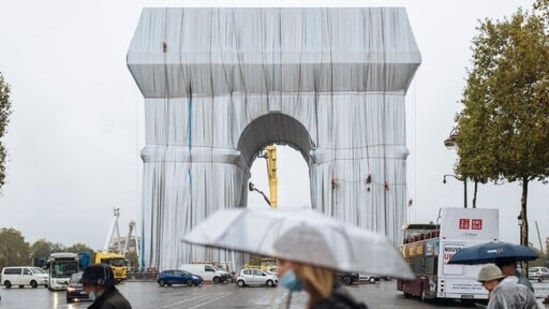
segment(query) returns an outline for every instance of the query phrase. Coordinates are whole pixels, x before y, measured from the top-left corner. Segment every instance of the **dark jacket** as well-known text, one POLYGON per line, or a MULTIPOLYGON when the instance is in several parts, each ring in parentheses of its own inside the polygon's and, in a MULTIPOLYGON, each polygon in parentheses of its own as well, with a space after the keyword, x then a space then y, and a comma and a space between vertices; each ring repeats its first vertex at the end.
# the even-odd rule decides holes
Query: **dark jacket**
POLYGON ((367 306, 363 303, 358 303, 342 285, 336 284, 334 287, 333 291, 329 298, 321 300, 311 307, 313 309, 367 309, 367 306))
POLYGON ((132 308, 130 304, 124 296, 113 286, 107 290, 97 298, 93 304, 88 307, 88 309, 130 309, 132 308))

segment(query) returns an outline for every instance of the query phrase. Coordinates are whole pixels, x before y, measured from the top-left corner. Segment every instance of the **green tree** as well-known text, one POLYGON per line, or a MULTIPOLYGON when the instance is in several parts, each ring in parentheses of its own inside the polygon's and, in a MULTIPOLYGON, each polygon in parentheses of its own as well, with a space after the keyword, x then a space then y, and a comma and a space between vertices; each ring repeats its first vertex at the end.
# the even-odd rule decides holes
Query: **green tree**
POLYGON ((51 252, 53 247, 53 243, 49 242, 45 239, 39 239, 32 244, 30 248, 31 256, 32 260, 35 261, 40 258, 47 259, 51 252))
POLYGON ((7 132, 7 126, 9 122, 9 117, 11 114, 10 89, 10 86, 5 82, 3 74, 0 71, 0 190, 5 183, 6 171, 5 166, 7 154, 7 150, 1 140, 7 132))
POLYGON ((458 155, 455 172, 477 182, 519 182, 522 187, 520 218, 522 223, 521 244, 528 245, 527 199, 529 182, 547 179, 549 172, 549 38, 547 34, 549 27, 548 0, 538 0, 534 5, 532 13, 519 9, 512 17, 494 21, 487 19, 482 21, 478 29, 480 34, 473 39, 472 69, 468 71, 467 83, 463 93, 462 102, 465 108, 456 115, 456 132, 454 137, 458 155))
POLYGON ((0 268, 7 266, 29 265, 31 261, 30 256, 30 245, 25 240, 20 231, 13 228, 0 228, 0 268))
POLYGON ((68 251, 65 245, 64 245, 60 243, 52 243, 51 253, 52 252, 64 252, 68 251))
POLYGON ((87 252, 91 254, 89 255, 93 255, 95 252, 92 248, 82 243, 77 243, 67 248, 67 251, 70 252, 76 253, 87 252))

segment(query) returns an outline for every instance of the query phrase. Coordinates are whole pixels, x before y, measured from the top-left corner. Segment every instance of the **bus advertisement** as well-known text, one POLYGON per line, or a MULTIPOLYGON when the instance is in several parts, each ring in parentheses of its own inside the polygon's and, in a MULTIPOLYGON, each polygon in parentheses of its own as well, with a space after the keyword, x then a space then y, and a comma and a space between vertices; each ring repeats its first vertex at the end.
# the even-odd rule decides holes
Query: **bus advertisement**
POLYGON ((482 265, 459 265, 447 264, 454 254, 462 248, 499 239, 499 214, 497 209, 459 208, 443 208, 439 210, 438 224, 411 224, 403 226, 404 234, 403 243, 400 247, 401 253, 416 275, 414 280, 397 279, 397 290, 402 291, 405 296, 419 296, 422 300, 435 298, 446 299, 456 299, 469 300, 488 299, 488 293, 476 279, 482 265))
POLYGON ((65 290, 70 280, 71 275, 79 271, 78 254, 69 252, 57 252, 55 253, 51 253, 47 261, 48 275, 48 288, 53 291, 61 290, 65 290))

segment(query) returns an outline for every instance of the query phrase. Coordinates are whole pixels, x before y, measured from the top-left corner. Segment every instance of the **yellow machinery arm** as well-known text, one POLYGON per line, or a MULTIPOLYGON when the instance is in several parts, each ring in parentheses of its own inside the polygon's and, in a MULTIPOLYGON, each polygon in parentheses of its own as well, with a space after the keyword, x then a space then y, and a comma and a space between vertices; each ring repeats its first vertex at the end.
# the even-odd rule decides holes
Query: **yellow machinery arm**
POLYGON ((276 209, 277 205, 277 158, 276 147, 274 144, 266 147, 264 156, 265 156, 267 163, 267 171, 269 183, 270 196, 269 198, 271 207, 276 209))

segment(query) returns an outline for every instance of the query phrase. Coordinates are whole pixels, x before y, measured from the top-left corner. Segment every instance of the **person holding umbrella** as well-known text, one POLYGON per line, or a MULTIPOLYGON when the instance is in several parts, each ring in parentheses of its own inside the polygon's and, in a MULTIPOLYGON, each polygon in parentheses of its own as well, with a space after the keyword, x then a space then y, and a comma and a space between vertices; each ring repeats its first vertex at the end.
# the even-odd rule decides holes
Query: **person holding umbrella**
MULTIPOLYGON (((408 279, 416 278, 414 274, 399 252, 384 235, 348 224, 311 209, 241 209, 220 210, 208 217, 189 232, 185 234, 182 240, 186 243, 214 248, 228 249, 278 258, 282 263, 279 270, 279 284, 293 291, 305 290, 309 295, 308 309, 338 308, 342 309, 367 308, 366 305, 356 302, 336 280, 336 271, 351 272, 362 272, 408 279)), ((291 301, 291 292, 287 304, 291 301)))
POLYGON ((518 279, 518 284, 524 285, 528 287, 532 293, 535 293, 533 286, 530 281, 517 270, 517 262, 515 258, 499 258, 495 259, 495 263, 501 270, 503 275, 507 277, 510 276, 516 276, 518 279))
POLYGON ((355 300, 345 288, 338 283, 333 270, 328 269, 305 264, 292 262, 284 260, 280 260, 279 272, 278 273, 280 279, 279 283, 292 292, 304 290, 308 293, 309 297, 307 308, 312 309, 367 309, 366 305, 355 300))
MULTIPOLYGON (((285 259, 279 259, 279 269, 277 274, 280 279, 279 283, 291 292, 305 290, 309 296, 308 309, 367 309, 365 304, 357 302, 343 286, 341 286, 336 278, 336 272, 332 269, 322 266, 315 265, 314 258, 307 263, 290 261, 285 259)), ((306 254, 310 254, 317 251, 317 255, 329 264, 336 263, 336 259, 332 254, 330 247, 325 237, 315 229, 311 229, 304 225, 297 225, 284 232, 274 244, 274 248, 277 253, 284 256, 294 255, 298 260, 306 254)))
POLYGON ((525 286, 517 283, 518 279, 514 276, 506 276, 502 273, 500 268, 494 264, 487 264, 479 270, 478 279, 489 293, 489 301, 486 309, 534 309, 539 307, 534 294, 525 286))

